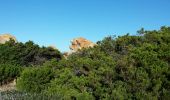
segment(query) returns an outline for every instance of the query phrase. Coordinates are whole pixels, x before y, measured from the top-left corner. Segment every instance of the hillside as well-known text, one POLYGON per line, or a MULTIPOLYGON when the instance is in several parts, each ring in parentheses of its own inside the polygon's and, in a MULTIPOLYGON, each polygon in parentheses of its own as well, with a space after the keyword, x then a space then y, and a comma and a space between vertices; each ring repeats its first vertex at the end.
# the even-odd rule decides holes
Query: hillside
POLYGON ((72 44, 70 47, 75 52, 72 52, 65 58, 62 53, 58 50, 50 47, 41 47, 31 41, 25 42, 27 43, 16 42, 12 39, 4 43, 0 44, 0 79, 1 85, 6 84, 15 79, 16 79, 16 86, 17 92, 33 94, 41 94, 45 96, 56 96, 61 99, 72 100, 125 100, 129 99, 136 100, 144 99, 149 100, 168 100, 170 97, 170 27, 163 26, 158 30, 145 30, 143 29, 139 30, 137 35, 131 35, 127 34, 123 36, 117 36, 119 37, 111 36, 105 37, 104 39, 96 43, 92 43, 92 42, 83 38, 73 39, 72 44))

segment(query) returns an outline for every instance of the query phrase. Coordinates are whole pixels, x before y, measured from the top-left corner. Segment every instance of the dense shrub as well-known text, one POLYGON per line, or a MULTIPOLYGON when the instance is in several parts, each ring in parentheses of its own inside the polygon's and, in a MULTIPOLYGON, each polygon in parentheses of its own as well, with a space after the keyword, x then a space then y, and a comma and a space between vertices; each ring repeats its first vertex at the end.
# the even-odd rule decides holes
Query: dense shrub
POLYGON ((0 63, 6 63, 17 64, 23 66, 37 65, 41 65, 46 61, 53 59, 56 59, 58 62, 62 57, 62 56, 60 52, 56 49, 54 49, 50 47, 40 47, 32 42, 33 41, 29 41, 25 43, 14 43, 16 42, 12 40, 10 41, 9 41, 4 44, 0 44, 0 63))
POLYGON ((54 77, 55 74, 53 70, 49 67, 40 67, 38 68, 27 68, 22 72, 20 77, 17 80, 17 86, 18 90, 26 92, 37 93, 41 93, 47 86, 54 77))
POLYGON ((0 64, 0 83, 1 85, 9 82, 13 80, 20 75, 21 70, 22 70, 20 66, 13 65, 7 64, 0 64))
MULTIPOLYGON (((97 43, 98 45, 93 48, 84 49, 79 51, 72 54, 66 59, 57 56, 55 50, 48 48, 40 48, 31 42, 25 44, 27 50, 23 49, 24 53, 21 53, 22 57, 14 51, 21 50, 15 48, 16 44, 10 43, 9 42, 2 46, 1 44, 0 48, 3 51, 0 54, 0 61, 3 62, 9 61, 11 63, 18 63, 22 65, 32 65, 37 64, 42 66, 36 67, 26 68, 18 79, 17 82, 17 86, 20 91, 35 93, 43 93, 49 95, 56 95, 65 99, 77 99, 94 100, 92 99, 101 100, 123 100, 129 99, 136 100, 140 99, 155 100, 166 100, 170 98, 170 27, 161 27, 161 29, 157 31, 146 31, 143 29, 139 31, 139 35, 130 36, 129 34, 123 36, 115 37, 107 37, 97 43), (8 53, 3 53, 5 48, 9 48, 11 49, 7 49, 8 53), (17 55, 9 56, 12 51, 17 55), (56 57, 62 59, 61 60, 54 58, 56 57), (45 63, 42 65, 43 61, 45 63)), ((19 45, 22 46, 22 43, 19 45)))
POLYGON ((67 58, 67 60, 61 60, 56 66, 56 73, 58 73, 58 77, 55 78, 55 80, 51 81, 49 88, 45 91, 48 93, 56 93, 66 97, 67 98, 78 98, 80 94, 89 94, 85 97, 93 97, 93 99, 112 99, 117 100, 122 99, 120 100, 127 99, 146 99, 150 100, 161 99, 166 99, 170 97, 169 93, 170 91, 170 60, 169 62, 170 54, 170 43, 169 39, 170 35, 170 27, 163 27, 157 31, 144 31, 143 35, 131 36, 127 35, 115 38, 116 37, 108 37, 103 40, 98 42, 98 46, 91 48, 82 50, 78 52, 74 53, 67 58))
POLYGON ((75 57, 78 55, 74 55, 73 57, 67 59, 66 61, 60 62, 58 64, 56 72, 58 76, 52 81, 49 87, 46 91, 50 94, 54 94, 56 93, 61 95, 66 98, 79 98, 80 96, 83 97, 83 96, 87 98, 85 99, 96 98, 94 97, 101 99, 108 96, 111 89, 110 87, 115 78, 115 63, 112 59, 111 57, 105 56, 101 54, 99 59, 97 56, 97 58, 79 57, 80 58, 75 57))

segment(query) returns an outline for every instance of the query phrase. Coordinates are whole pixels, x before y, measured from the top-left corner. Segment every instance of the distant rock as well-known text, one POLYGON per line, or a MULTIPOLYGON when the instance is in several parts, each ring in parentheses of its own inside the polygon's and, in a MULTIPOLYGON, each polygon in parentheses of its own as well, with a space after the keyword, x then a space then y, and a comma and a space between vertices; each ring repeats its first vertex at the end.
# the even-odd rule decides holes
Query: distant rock
POLYGON ((96 44, 92 42, 91 41, 86 39, 82 37, 78 37, 80 38, 76 38, 71 41, 71 46, 70 47, 71 51, 75 52, 84 48, 94 47, 96 44))
POLYGON ((79 50, 83 49, 84 48, 94 47, 96 44, 92 42, 91 41, 86 39, 82 37, 78 37, 80 38, 76 38, 71 41, 70 50, 72 51, 66 52, 63 53, 64 58, 68 59, 66 58, 73 53, 78 51, 79 50))
POLYGON ((9 34, 1 34, 0 37, 0 43, 3 44, 11 39, 13 39, 16 43, 17 41, 17 39, 13 36, 9 34))

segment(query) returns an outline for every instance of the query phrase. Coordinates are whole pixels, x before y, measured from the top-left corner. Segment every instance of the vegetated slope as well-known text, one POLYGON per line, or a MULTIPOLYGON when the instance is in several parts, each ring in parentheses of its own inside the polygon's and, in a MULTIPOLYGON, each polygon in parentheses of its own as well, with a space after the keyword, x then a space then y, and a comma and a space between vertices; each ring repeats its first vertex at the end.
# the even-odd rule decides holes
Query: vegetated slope
POLYGON ((58 61, 55 59, 50 60, 52 61, 47 61, 40 66, 35 64, 34 67, 24 68, 21 73, 17 81, 17 86, 18 90, 31 93, 40 93, 48 95, 56 95, 65 99, 89 100, 93 99, 100 100, 106 99, 107 100, 140 99, 155 100, 167 100, 170 96, 170 27, 161 27, 161 30, 146 31, 142 28, 139 32, 139 35, 134 36, 130 36, 129 34, 123 36, 115 37, 110 36, 105 38, 101 41, 97 42, 97 45, 92 48, 83 49, 76 52, 72 54, 66 59, 62 59, 58 61))
POLYGON ((36 44, 35 44, 31 41, 29 41, 25 43, 17 42, 17 43, 13 40, 9 40, 11 41, 8 41, 4 44, 0 44, 0 63, 5 63, 16 64, 22 66, 27 66, 40 65, 44 63, 44 62, 49 60, 52 59, 56 59, 57 61, 61 59, 62 57, 61 53, 58 50, 51 47, 40 47, 36 44))
POLYGON ((4 86, 9 84, 10 83, 19 76, 21 71, 27 67, 37 65, 41 65, 45 62, 49 60, 54 59, 57 61, 58 61, 63 58, 62 57, 61 53, 56 49, 54 49, 50 47, 40 47, 32 42, 33 41, 29 41, 25 43, 23 43, 17 42, 12 39, 11 39, 2 44, 0 44, 0 85, 2 85, 4 86))

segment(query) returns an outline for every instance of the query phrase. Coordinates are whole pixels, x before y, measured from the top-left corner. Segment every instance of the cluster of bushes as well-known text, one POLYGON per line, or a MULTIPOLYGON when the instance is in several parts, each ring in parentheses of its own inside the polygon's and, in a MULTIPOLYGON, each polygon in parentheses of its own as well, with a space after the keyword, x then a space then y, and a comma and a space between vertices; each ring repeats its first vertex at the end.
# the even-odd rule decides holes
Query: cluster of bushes
POLYGON ((25 92, 37 93, 41 93, 41 91, 42 91, 48 86, 48 82, 49 84, 51 80, 54 79, 54 70, 50 69, 52 68, 46 67, 42 66, 44 67, 36 68, 26 68, 21 74, 21 75, 18 79, 19 81, 17 83, 17 87, 19 90, 23 90, 25 92))
POLYGON ((22 70, 22 68, 20 66, 7 64, 0 64, 0 85, 7 84, 7 83, 12 81, 18 76, 19 76, 22 70))
POLYGON ((17 44, 14 40, 11 40, 9 41, 4 44, 0 44, 0 63, 16 64, 22 66, 26 66, 41 65, 46 61, 50 60, 51 59, 56 59, 58 62, 62 57, 62 56, 60 52, 58 50, 51 47, 40 47, 32 42, 33 41, 29 41, 25 43, 18 42, 17 44))
POLYGON ((21 42, 16 43, 14 40, 10 40, 4 44, 0 44, 0 83, 1 85, 6 84, 11 81, 12 81, 17 78, 16 77, 20 76, 20 72, 27 67, 39 66, 43 64, 43 63, 52 59, 55 59, 56 61, 60 61, 58 60, 62 59, 62 54, 56 49, 49 47, 40 47, 32 42, 33 41, 29 41, 25 43, 21 43, 21 42))
MULTIPOLYGON (((46 62, 41 65, 35 61, 33 66, 24 69, 17 80, 17 90, 32 93, 40 93, 48 95, 56 95, 65 99, 89 100, 94 99, 118 100, 129 99, 165 100, 170 99, 170 27, 161 27, 161 30, 146 31, 143 29, 139 31, 139 35, 134 36, 126 35, 117 37, 113 36, 106 37, 101 41, 96 42, 98 45, 92 48, 84 49, 72 54, 66 59, 59 56, 60 59, 54 59, 51 56, 50 59, 43 61, 46 62)), ((25 60, 28 65, 32 64, 29 60, 25 60)), ((34 56, 30 56, 34 58, 32 59, 37 58, 34 56)), ((27 52, 29 57, 30 52, 27 52)), ((51 53, 50 50, 47 54, 51 53)), ((0 62, 2 59, 0 56, 0 62)), ((15 59, 17 63, 19 61, 15 59)))

